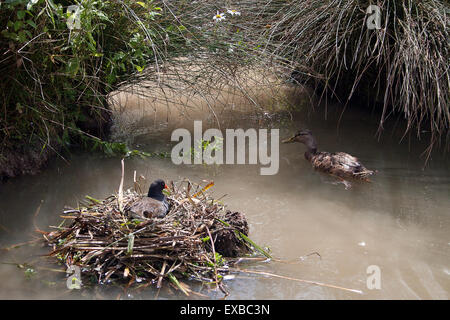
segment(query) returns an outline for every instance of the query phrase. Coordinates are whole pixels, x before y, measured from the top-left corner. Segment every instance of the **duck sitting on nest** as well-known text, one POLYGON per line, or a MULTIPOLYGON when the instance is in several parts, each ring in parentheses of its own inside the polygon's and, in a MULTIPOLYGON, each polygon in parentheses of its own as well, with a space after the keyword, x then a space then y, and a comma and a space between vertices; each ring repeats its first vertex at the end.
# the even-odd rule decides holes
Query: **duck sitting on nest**
POLYGON ((369 182, 368 177, 372 175, 375 171, 369 170, 362 165, 357 158, 346 153, 342 152, 333 153, 317 151, 317 145, 311 131, 306 129, 307 130, 300 130, 291 138, 283 140, 282 143, 286 143, 299 142, 305 144, 308 150, 304 154, 306 159, 310 162, 315 169, 328 173, 341 179, 347 187, 350 187, 349 183, 344 180, 347 178, 353 178, 369 182))
POLYGON ((168 188, 164 181, 160 179, 153 182, 150 186, 147 196, 135 202, 127 209, 128 213, 132 218, 139 219, 148 219, 154 217, 163 218, 167 213, 169 209, 169 205, 167 201, 166 197, 161 191, 168 188))

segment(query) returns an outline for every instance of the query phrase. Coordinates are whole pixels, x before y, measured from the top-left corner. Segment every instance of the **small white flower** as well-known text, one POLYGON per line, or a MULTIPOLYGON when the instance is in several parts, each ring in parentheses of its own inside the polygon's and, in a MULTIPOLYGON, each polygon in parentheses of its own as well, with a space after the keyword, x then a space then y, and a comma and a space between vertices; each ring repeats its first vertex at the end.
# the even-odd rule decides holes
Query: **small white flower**
POLYGON ((35 4, 40 0, 30 0, 27 5, 27 10, 30 10, 34 4, 35 4))
POLYGON ((213 20, 215 20, 217 22, 224 20, 225 20, 225 14, 223 13, 219 13, 219 12, 218 10, 216 14, 213 18, 213 20))
POLYGON ((239 16, 242 14, 238 11, 233 9, 234 10, 228 9, 227 12, 228 13, 232 15, 232 16, 237 15, 235 16, 239 16))

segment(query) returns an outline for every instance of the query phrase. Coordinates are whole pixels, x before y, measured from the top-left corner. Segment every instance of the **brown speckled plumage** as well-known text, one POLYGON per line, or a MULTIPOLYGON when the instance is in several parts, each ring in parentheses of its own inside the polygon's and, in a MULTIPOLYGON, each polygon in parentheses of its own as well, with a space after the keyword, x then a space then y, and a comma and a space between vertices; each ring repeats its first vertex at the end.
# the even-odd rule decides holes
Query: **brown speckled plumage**
POLYGON ((331 153, 327 152, 321 152, 317 151, 316 142, 310 130, 300 130, 296 135, 283 141, 283 143, 299 142, 303 143, 307 146, 307 150, 305 153, 305 157, 312 165, 316 169, 341 178, 353 178, 368 181, 368 177, 374 173, 374 172, 364 167, 357 158, 346 153, 342 152, 331 153))
POLYGON ((373 171, 367 169, 361 164, 357 158, 343 152, 338 152, 333 154, 326 152, 318 152, 312 156, 310 162, 315 169, 329 173, 339 177, 344 178, 350 177, 364 180, 369 176, 373 174, 373 171))

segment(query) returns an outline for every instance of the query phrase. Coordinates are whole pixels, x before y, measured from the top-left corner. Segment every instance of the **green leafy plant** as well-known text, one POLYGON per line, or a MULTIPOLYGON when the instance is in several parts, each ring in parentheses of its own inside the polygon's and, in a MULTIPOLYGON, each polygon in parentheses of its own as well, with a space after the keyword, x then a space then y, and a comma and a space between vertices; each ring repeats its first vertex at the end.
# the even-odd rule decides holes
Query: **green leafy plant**
MULTIPOLYGON (((102 141, 109 119, 109 113, 106 101, 107 94, 117 88, 124 81, 143 71, 148 65, 162 60, 160 49, 167 41, 168 33, 160 34, 157 30, 164 29, 173 24, 173 19, 166 19, 166 12, 151 0, 137 2, 130 0, 101 1, 97 0, 84 0, 74 3, 79 7, 77 16, 68 10, 73 3, 66 1, 43 0, 23 1, 18 0, 1 3, 0 24, 5 26, 1 32, 0 45, 3 55, 0 61, 0 101, 2 108, 0 115, 0 129, 2 140, 0 155, 17 152, 27 153, 29 148, 34 146, 42 152, 47 149, 56 150, 63 148, 70 150, 71 145, 82 145, 110 153, 121 153, 131 155, 143 155, 135 150, 129 150, 122 144, 102 141)), ((172 34, 179 31, 174 27, 172 34)))

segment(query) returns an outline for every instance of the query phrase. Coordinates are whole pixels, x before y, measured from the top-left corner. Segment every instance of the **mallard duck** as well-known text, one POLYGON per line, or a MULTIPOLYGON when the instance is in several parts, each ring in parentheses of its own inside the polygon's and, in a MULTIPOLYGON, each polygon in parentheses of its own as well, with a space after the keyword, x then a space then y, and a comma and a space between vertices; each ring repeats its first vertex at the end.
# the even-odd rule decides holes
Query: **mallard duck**
POLYGON ((164 181, 160 179, 153 182, 150 186, 147 196, 135 202, 126 210, 130 216, 137 219, 150 218, 154 217, 163 218, 167 214, 169 207, 166 197, 162 192, 163 189, 168 189, 168 188, 164 181))
POLYGON ((346 153, 342 152, 332 153, 320 151, 317 151, 317 145, 311 131, 306 129, 307 130, 299 130, 293 137, 283 140, 282 143, 286 143, 299 142, 305 144, 308 150, 304 154, 306 159, 310 162, 315 169, 325 172, 344 180, 347 178, 352 178, 367 181, 369 181, 368 177, 372 175, 375 171, 369 170, 362 165, 357 158, 346 153))

